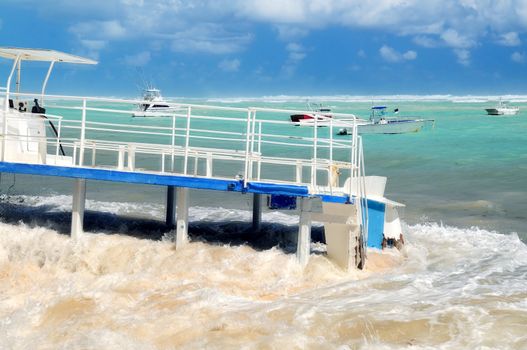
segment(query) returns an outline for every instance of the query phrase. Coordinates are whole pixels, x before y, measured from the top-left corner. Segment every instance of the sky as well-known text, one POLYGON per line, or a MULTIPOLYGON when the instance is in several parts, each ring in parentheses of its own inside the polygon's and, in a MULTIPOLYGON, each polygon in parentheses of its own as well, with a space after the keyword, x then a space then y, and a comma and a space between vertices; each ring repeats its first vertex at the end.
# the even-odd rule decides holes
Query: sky
MULTIPOLYGON (((527 94, 527 0, 182 0, 0 0, 0 46, 50 48, 91 58, 100 62, 97 66, 58 65, 49 84, 49 92, 135 97, 146 79, 168 96, 215 97, 297 95, 362 95, 437 94, 474 95, 527 94)), ((23 88, 38 90, 37 85, 45 76, 45 65, 28 62, 24 67, 23 88)), ((7 60, 0 60, 0 79, 5 79, 9 68, 7 60)))

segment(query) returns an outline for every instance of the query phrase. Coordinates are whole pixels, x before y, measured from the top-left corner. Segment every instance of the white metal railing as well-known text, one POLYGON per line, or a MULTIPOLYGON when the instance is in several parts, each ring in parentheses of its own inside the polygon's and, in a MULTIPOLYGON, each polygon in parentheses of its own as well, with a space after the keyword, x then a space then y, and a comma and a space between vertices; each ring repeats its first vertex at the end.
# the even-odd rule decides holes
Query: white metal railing
MULTIPOLYGON (((347 193, 361 197, 366 197, 364 185, 359 186, 359 181, 364 181, 364 172, 362 144, 357 133, 357 119, 354 115, 333 113, 334 118, 328 118, 319 112, 257 107, 241 108, 178 103, 181 110, 169 114, 166 118, 156 117, 132 118, 133 106, 147 101, 55 95, 45 95, 47 112, 59 111, 61 116, 45 114, 57 130, 51 137, 43 137, 46 144, 54 146, 54 153, 57 160, 61 148, 67 150, 72 160, 72 166, 88 166, 124 168, 125 159, 129 162, 127 169, 144 171, 219 178, 243 177, 245 184, 252 181, 274 181, 308 185, 312 193, 333 192, 340 188, 342 179, 335 185, 332 170, 335 166, 354 180, 359 193, 347 193), (288 120, 290 115, 299 113, 314 114, 311 128, 296 127, 288 120), (353 130, 351 138, 334 139, 334 132, 339 126, 353 130), (205 162, 205 171, 201 172, 198 168, 205 162), (304 169, 310 171, 306 179, 304 169), (92 157, 86 162, 87 155, 92 157)), ((10 93, 12 97, 31 100, 42 94, 10 93)), ((19 117, 20 113, 9 113, 3 120, 11 121, 19 117)), ((3 141, 18 137, 5 131, 3 141)), ((0 90, 0 96, 7 94, 0 90)))

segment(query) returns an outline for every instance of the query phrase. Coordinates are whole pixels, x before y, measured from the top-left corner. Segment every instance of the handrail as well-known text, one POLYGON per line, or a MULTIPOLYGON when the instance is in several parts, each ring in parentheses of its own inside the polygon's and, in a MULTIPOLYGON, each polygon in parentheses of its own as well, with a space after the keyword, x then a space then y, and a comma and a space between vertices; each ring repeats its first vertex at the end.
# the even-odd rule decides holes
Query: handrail
MULTIPOLYGON (((178 103, 181 110, 167 114, 166 118, 132 117, 132 107, 142 101, 110 98, 84 97, 56 95, 46 95, 47 108, 61 110, 61 116, 46 115, 59 121, 57 135, 53 138, 46 138, 45 142, 54 146, 55 160, 59 160, 58 147, 73 149, 73 166, 108 166, 113 162, 122 168, 128 159, 132 170, 138 162, 147 170, 165 172, 166 158, 170 159, 168 170, 181 175, 198 174, 198 162, 207 162, 207 176, 212 177, 220 176, 216 165, 230 160, 238 162, 239 166, 224 166, 221 175, 230 174, 233 178, 242 174, 245 186, 252 180, 269 181, 282 176, 288 179, 296 173, 296 181, 286 181, 294 184, 301 183, 308 185, 311 192, 328 191, 332 194, 343 189, 336 180, 334 171, 345 171, 353 185, 343 191, 351 197, 366 198, 364 176, 362 141, 357 132, 357 124, 361 122, 354 114, 332 113, 331 118, 317 112, 274 108, 254 107, 245 108, 178 103), (292 113, 309 113, 314 116, 310 131, 295 126, 288 119, 292 113), (335 139, 333 134, 338 126, 345 126, 353 130, 351 138, 335 139), (310 170, 310 176, 298 179, 298 166, 302 169, 310 170), (85 164, 85 157, 91 155, 91 164, 85 164), (116 103, 115 108, 103 105, 105 103, 116 103), (118 122, 111 118, 122 117, 118 122), (339 116, 345 119, 332 118, 339 116)), ((23 138, 23 133, 10 126, 2 139, 23 138)), ((40 94, 14 93, 13 96, 40 96, 40 94)), ((8 113, 8 124, 16 115, 8 113)), ((18 112, 17 118, 24 114, 18 112)), ((33 137, 34 143, 39 139, 33 137)))

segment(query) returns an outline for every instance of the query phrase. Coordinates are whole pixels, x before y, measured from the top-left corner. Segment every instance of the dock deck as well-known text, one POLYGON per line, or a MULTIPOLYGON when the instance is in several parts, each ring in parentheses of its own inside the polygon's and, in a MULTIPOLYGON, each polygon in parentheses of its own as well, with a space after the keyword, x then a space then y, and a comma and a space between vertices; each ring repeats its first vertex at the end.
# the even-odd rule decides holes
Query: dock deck
MULTIPOLYGON (((97 64, 91 60, 51 50, 10 48, 0 48, 0 56, 12 60, 13 64, 5 87, 0 90, 0 172, 76 178, 73 194, 71 236, 76 240, 82 236, 87 179, 167 186, 166 223, 176 229, 176 249, 188 241, 188 214, 190 189, 225 191, 253 195, 253 225, 258 230, 261 216, 261 196, 268 195, 274 209, 298 207, 300 212, 297 252, 298 261, 304 266, 309 258, 311 221, 324 222, 328 256, 344 268, 364 267, 369 232, 367 183, 381 203, 378 217, 384 220, 386 200, 383 196, 386 178, 365 176, 362 140, 357 131, 357 118, 353 115, 310 111, 277 109, 257 107, 234 107, 201 105, 167 101, 167 111, 162 113, 136 113, 138 109, 148 108, 150 101, 83 97, 45 94, 46 85, 55 63, 97 64), (50 64, 40 93, 20 93, 20 73, 22 61, 44 61, 50 64), (307 126, 296 126, 288 120, 292 114, 311 114, 314 121, 307 126), (351 137, 335 139, 336 128, 351 130, 351 137), (322 212, 313 212, 313 200, 322 201, 322 212), (16 92, 11 92, 11 82, 16 70, 17 74, 16 92)), ((383 233, 383 221, 377 230, 379 246, 383 233)))

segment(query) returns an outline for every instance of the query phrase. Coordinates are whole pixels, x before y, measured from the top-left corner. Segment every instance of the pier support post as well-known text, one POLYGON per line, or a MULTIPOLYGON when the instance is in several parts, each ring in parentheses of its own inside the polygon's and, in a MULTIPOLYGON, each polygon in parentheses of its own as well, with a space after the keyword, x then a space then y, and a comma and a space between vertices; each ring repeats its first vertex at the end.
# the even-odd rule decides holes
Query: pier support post
POLYGON ((262 195, 254 193, 253 196, 253 208, 252 227, 253 231, 257 232, 261 230, 261 216, 262 212, 261 205, 261 199, 262 195))
POLYGON ((175 192, 176 188, 173 186, 167 186, 166 207, 166 224, 169 228, 173 228, 175 224, 176 207, 174 202, 175 198, 175 192))
POLYGON ((184 188, 178 187, 176 190, 176 197, 177 205, 176 216, 177 220, 176 237, 176 249, 180 248, 188 243, 188 221, 189 199, 189 188, 184 188))
POLYGON ((301 266, 305 267, 309 260, 310 251, 311 235, 311 200, 308 198, 299 198, 300 204, 300 217, 298 233, 296 257, 301 266))
POLYGON ((72 206, 71 236, 72 239, 77 240, 83 232, 83 228, 84 214, 86 194, 86 179, 76 179, 75 182, 73 195, 72 206))

